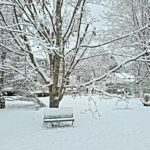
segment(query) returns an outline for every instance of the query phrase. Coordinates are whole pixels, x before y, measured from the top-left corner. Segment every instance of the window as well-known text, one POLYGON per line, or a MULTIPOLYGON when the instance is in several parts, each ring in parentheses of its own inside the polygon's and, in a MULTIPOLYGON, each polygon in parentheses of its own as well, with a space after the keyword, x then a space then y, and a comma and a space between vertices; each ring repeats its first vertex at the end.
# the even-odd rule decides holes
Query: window
POLYGON ((42 67, 45 67, 46 65, 45 61, 41 61, 40 64, 42 67))

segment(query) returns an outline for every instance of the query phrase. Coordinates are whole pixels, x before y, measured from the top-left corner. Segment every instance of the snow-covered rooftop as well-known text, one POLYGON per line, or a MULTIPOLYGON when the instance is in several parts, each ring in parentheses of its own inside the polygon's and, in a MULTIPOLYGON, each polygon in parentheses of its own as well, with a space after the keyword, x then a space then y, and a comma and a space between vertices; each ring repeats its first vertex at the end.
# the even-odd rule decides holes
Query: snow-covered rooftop
POLYGON ((106 82, 117 83, 131 83, 135 81, 135 76, 131 74, 127 73, 123 73, 125 72, 121 73, 115 73, 111 75, 110 76, 109 80, 106 82))

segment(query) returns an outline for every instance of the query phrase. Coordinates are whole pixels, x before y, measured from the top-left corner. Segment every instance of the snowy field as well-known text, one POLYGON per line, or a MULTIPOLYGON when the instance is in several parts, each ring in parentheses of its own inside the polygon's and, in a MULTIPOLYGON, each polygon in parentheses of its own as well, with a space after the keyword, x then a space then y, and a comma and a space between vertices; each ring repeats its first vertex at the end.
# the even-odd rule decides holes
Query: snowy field
MULTIPOLYGON (((92 110, 96 110, 95 105, 91 103, 91 107, 89 104, 88 97, 84 96, 74 99, 70 96, 66 96, 61 104, 61 107, 65 107, 69 106, 73 107, 74 111, 75 122, 75 126, 73 129, 72 127, 60 128, 46 129, 42 127, 43 122, 43 118, 44 108, 39 110, 35 110, 33 104, 29 102, 11 101, 7 102, 7 108, 3 110, 0 110, 0 150, 150 150, 150 118, 149 120, 150 108, 148 107, 143 107, 140 101, 136 100, 131 100, 128 107, 131 109, 118 109, 115 104, 116 100, 114 99, 104 99, 94 95, 93 99, 97 101, 98 108, 99 112, 96 111, 93 113, 88 109, 92 107, 92 110), (99 113, 101 116, 99 119, 99 113)), ((41 100, 48 104, 48 98, 41 98, 41 100)), ((122 102, 117 107, 123 107, 125 106, 122 102)))

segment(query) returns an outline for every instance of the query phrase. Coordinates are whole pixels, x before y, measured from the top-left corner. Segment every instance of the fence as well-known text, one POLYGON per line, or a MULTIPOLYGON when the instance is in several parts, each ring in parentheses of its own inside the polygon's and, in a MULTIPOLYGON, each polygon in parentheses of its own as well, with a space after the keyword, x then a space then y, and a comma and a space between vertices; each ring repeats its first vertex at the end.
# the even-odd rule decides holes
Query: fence
POLYGON ((150 81, 149 83, 147 82, 142 82, 139 84, 134 84, 136 83, 132 84, 134 83, 130 84, 115 84, 107 85, 107 90, 105 90, 109 93, 115 94, 119 94, 119 91, 122 90, 123 90, 130 95, 134 96, 135 97, 143 97, 144 95, 144 93, 150 93, 150 81))

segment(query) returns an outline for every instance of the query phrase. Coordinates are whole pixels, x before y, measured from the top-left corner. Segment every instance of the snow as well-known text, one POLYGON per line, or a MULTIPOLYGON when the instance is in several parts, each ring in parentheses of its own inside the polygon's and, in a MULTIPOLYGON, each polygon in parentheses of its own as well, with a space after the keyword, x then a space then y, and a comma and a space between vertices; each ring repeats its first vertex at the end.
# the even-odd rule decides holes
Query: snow
MULTIPOLYGON (((117 99, 107 99, 102 97, 96 96, 92 96, 93 100, 96 100, 97 107, 101 116, 99 119, 95 119, 96 117, 96 111, 95 103, 85 96, 74 98, 70 96, 65 96, 61 104, 61 107, 73 107, 75 122, 75 127, 58 128, 54 128, 48 129, 43 128, 43 118, 44 112, 46 108, 41 109, 37 111, 34 109, 34 105, 30 102, 8 101, 6 105, 7 107, 6 109, 0 110, 0 150, 44 150, 48 149, 55 150, 150 150, 150 132, 149 128, 150 120, 149 121, 150 107, 144 107, 140 101, 136 99, 130 100, 128 107, 131 109, 120 109, 125 106, 121 101, 118 105, 119 109, 118 110, 115 104, 117 99), (91 108, 95 113, 90 112, 91 108)), ((48 105, 48 98, 41 98, 42 101, 48 105)))
POLYGON ((144 93, 144 98, 146 96, 150 97, 150 93, 144 93))
POLYGON ((63 116, 61 117, 66 116, 72 116, 73 112, 72 108, 70 107, 64 107, 60 108, 51 108, 45 109, 44 114, 44 115, 47 119, 47 116, 49 118, 59 116, 63 116))

